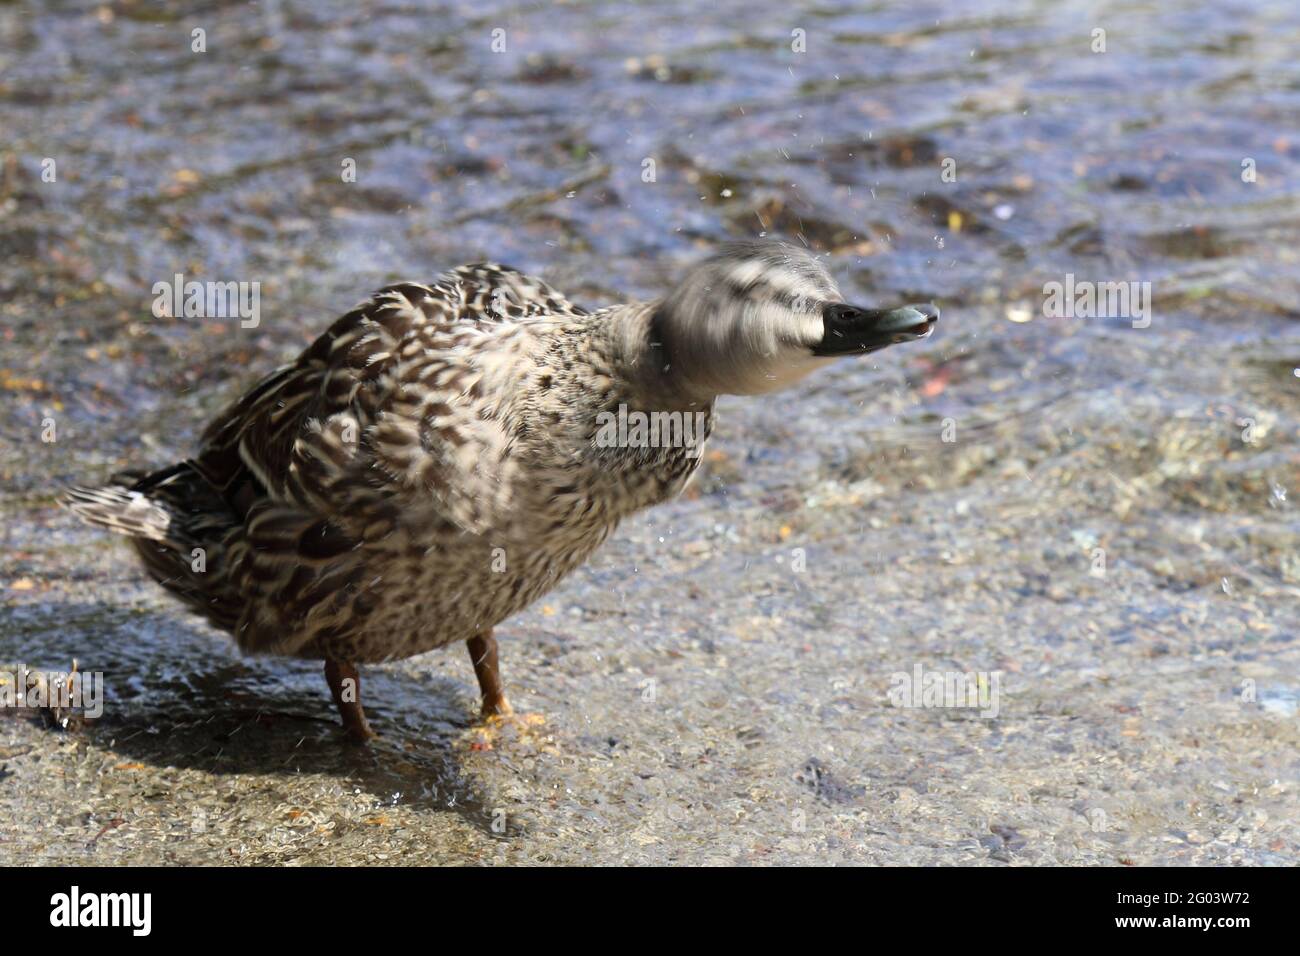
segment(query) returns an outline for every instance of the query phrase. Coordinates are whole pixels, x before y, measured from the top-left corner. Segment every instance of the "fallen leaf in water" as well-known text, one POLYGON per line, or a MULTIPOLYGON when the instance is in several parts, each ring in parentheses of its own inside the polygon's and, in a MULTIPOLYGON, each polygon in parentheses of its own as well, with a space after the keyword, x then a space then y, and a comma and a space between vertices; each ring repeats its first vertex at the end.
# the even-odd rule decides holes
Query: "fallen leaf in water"
POLYGON ((952 376, 952 370, 945 366, 937 369, 923 384, 920 389, 921 396, 929 398, 934 397, 942 393, 946 388, 952 376))

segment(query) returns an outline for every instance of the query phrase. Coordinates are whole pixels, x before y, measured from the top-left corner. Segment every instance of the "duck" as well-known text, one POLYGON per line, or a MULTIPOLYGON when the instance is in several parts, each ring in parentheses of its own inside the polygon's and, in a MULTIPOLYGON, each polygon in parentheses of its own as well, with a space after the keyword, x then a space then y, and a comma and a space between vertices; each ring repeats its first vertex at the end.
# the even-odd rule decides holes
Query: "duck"
POLYGON ((148 574, 183 605, 233 637, 241 652, 320 661, 347 737, 361 743, 374 736, 362 706, 359 666, 398 659, 465 642, 478 683, 482 718, 508 718, 513 712, 501 678, 495 627, 549 592, 590 557, 624 518, 677 496, 698 468, 720 395, 761 396, 788 388, 829 363, 931 336, 940 315, 933 303, 872 308, 848 304, 822 260, 806 249, 774 238, 728 243, 694 266, 662 297, 588 311, 542 280, 502 264, 478 263, 456 267, 430 283, 402 282, 381 288, 336 321, 292 362, 273 371, 222 410, 202 433, 194 456, 160 469, 119 472, 101 486, 70 487, 61 502, 83 521, 126 535, 148 574))

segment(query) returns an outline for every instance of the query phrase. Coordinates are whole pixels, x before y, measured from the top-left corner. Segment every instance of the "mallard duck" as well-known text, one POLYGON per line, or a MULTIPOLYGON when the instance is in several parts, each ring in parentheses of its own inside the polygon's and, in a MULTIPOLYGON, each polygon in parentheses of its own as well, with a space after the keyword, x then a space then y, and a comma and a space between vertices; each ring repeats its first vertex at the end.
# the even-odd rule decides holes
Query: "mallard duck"
POLYGON ((105 488, 72 488, 63 501, 81 518, 128 535, 150 575, 193 610, 232 635, 244 652, 321 660, 348 736, 361 741, 372 736, 361 703, 358 664, 406 657, 456 642, 468 642, 485 717, 512 713, 499 674, 495 625, 529 605, 584 562, 626 515, 677 495, 697 468, 719 394, 762 395, 790 385, 834 359, 929 336, 940 314, 931 304, 880 310, 846 305, 823 264, 802 249, 770 240, 732 244, 697 266, 666 297, 587 312, 541 280, 499 264, 462 265, 430 284, 402 283, 383 288, 337 321, 293 362, 274 371, 218 415, 203 433, 196 456, 154 472, 116 475, 105 488))

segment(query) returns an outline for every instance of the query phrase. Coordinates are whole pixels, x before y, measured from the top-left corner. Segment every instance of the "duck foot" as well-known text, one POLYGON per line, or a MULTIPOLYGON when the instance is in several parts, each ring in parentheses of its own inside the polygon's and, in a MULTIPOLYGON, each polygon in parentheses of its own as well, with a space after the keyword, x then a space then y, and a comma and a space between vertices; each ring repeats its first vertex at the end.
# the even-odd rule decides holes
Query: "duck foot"
POLYGON ((480 720, 474 729, 471 750, 492 750, 502 743, 526 744, 544 749, 550 746, 545 731, 546 720, 542 715, 530 713, 517 714, 504 694, 498 663, 498 646, 491 629, 472 637, 467 642, 481 694, 480 720))
POLYGON ((467 644, 481 693, 481 703, 480 714, 485 719, 493 717, 509 717, 515 712, 506 697, 500 677, 498 657, 498 645, 491 629, 469 638, 467 644))
POLYGON ((469 749, 476 751, 491 751, 503 747, 508 749, 522 747, 555 753, 554 744, 548 731, 545 716, 535 713, 510 713, 510 714, 484 716, 472 729, 469 739, 469 749))
POLYGON ((325 676, 340 714, 347 738, 353 743, 364 744, 378 736, 370 728, 360 700, 360 682, 358 669, 350 663, 327 660, 324 666, 325 676))

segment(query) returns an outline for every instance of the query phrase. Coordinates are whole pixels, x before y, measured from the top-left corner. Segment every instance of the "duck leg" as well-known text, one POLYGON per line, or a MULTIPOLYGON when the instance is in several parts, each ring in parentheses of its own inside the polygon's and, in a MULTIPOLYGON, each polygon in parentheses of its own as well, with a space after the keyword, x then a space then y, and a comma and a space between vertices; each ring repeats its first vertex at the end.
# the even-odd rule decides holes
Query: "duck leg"
POLYGON ((481 713, 483 717, 499 716, 504 717, 513 714, 513 709, 506 698, 500 678, 498 662, 498 645, 492 630, 489 629, 470 638, 467 643, 474 669, 481 691, 481 713))
POLYGON ((355 665, 349 663, 327 660, 324 666, 325 676, 340 714, 345 731, 349 739, 357 743, 364 743, 377 735, 370 728, 360 700, 360 687, 359 672, 355 665))

